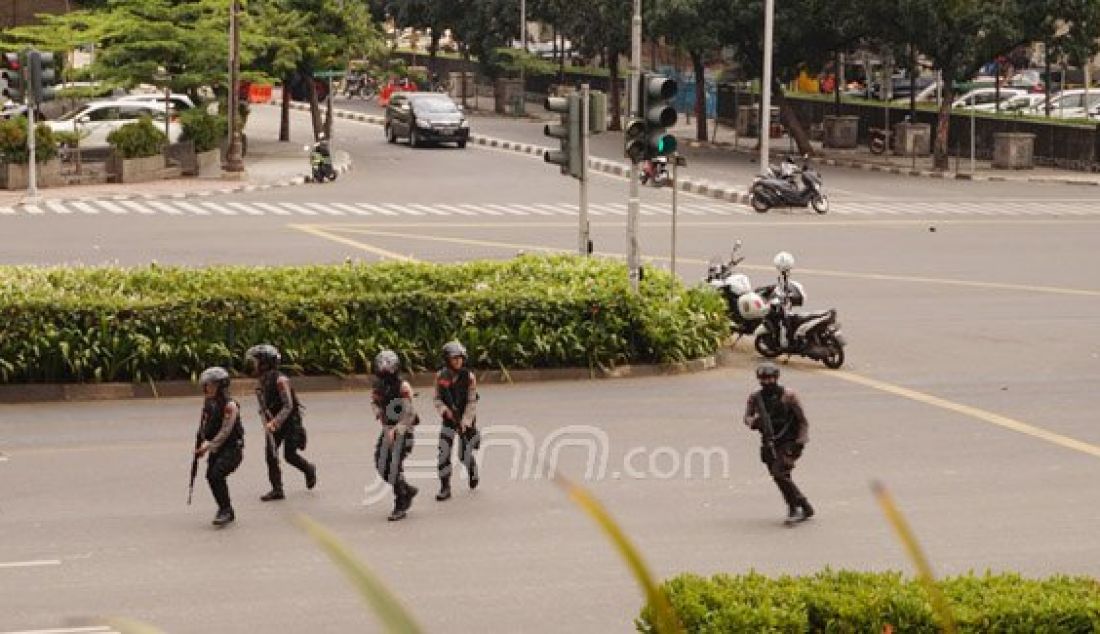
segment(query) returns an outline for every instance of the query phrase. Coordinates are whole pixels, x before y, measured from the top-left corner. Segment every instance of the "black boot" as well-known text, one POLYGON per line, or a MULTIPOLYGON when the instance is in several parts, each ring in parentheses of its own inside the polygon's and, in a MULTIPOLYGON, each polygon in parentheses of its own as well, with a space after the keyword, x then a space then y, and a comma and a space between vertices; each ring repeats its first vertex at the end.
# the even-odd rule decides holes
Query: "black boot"
POLYGON ((785 523, 789 524, 797 522, 801 520, 801 513, 799 508, 797 504, 790 504, 788 507, 788 513, 786 518, 785 523))
POLYGON ((316 470, 316 465, 310 465, 309 470, 305 474, 305 480, 307 489, 311 490, 315 487, 317 482, 316 470))
POLYGON ((402 511, 406 511, 411 507, 413 500, 420 490, 417 487, 407 484, 405 486, 405 495, 403 499, 402 511))
POLYGON ((230 506, 219 510, 215 518, 212 522, 213 525, 218 526, 223 526, 235 521, 235 515, 233 510, 230 506))
POLYGON ((438 501, 444 501, 451 498, 450 477, 441 478, 441 488, 439 492, 434 498, 438 501))
POLYGON ((395 498, 395 502, 394 509, 388 517, 388 521, 398 521, 404 519, 406 516, 406 504, 404 495, 399 493, 395 498))
POLYGON ((802 498, 799 503, 802 511, 803 519, 804 520, 811 518, 816 513, 806 498, 802 498))
POLYGON ((477 472, 473 471, 470 476, 469 485, 471 489, 476 489, 479 484, 479 477, 477 472))
POLYGON ((281 500, 285 499, 285 495, 281 489, 273 489, 262 496, 261 496, 260 500, 265 502, 268 501, 281 500))

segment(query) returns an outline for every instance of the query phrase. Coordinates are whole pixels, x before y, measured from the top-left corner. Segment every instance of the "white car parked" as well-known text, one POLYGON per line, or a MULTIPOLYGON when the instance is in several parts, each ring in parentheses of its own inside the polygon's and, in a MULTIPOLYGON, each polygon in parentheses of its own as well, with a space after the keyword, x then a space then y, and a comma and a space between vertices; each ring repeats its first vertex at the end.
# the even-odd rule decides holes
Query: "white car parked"
POLYGON ((1026 90, 1001 87, 999 95, 995 88, 980 88, 972 90, 956 100, 952 104, 953 109, 972 109, 978 111, 995 111, 998 103, 1002 103, 1011 98, 1026 94, 1026 90))
MULTIPOLYGON (((165 97, 163 93, 137 93, 113 98, 118 101, 127 101, 156 104, 163 111, 165 103, 165 97)), ((173 109, 180 113, 195 108, 194 103, 188 95, 171 93, 168 99, 173 109)))
MULTIPOLYGON (((158 128, 163 130, 165 125, 164 109, 152 104, 121 100, 92 102, 55 120, 44 122, 55 132, 78 132, 85 135, 80 145, 87 148, 108 146, 107 138, 110 133, 126 124, 133 123, 145 116, 151 117, 158 128)), ((169 141, 173 143, 177 142, 181 132, 181 128, 179 122, 169 121, 168 126, 169 141)))
MULTIPOLYGON (((1089 89, 1087 105, 1083 88, 1063 91, 1051 96, 1050 106, 1051 110, 1050 116, 1058 118, 1077 118, 1081 119, 1088 118, 1090 112, 1094 111, 1100 104, 1100 89, 1089 89)), ((1045 116, 1046 112, 1044 103, 1040 103, 1033 107, 1031 114, 1039 116, 1045 116)))

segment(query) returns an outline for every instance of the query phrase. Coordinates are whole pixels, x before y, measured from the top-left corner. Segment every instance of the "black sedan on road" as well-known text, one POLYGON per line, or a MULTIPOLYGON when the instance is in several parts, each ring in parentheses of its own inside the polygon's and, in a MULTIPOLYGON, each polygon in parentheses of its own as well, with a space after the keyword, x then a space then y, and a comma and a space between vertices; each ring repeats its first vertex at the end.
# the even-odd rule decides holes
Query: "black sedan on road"
POLYGON ((397 92, 391 96, 385 111, 384 132, 389 143, 396 143, 399 138, 407 138, 410 146, 417 147, 425 143, 434 142, 456 143, 457 147, 462 148, 466 146, 470 132, 468 123, 462 110, 451 98, 444 94, 425 92, 397 92))

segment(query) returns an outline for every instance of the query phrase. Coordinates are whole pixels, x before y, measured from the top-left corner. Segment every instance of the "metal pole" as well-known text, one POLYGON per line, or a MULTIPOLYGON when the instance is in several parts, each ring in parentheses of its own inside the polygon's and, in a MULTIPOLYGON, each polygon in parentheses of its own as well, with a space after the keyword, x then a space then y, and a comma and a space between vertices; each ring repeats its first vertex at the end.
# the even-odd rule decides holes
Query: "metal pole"
POLYGON ((581 99, 580 118, 582 150, 581 154, 580 197, 579 222, 579 240, 578 245, 580 256, 589 256, 589 248, 590 234, 588 212, 588 169, 587 165, 590 151, 590 85, 584 82, 581 86, 581 99))
POLYGON ((765 0, 764 50, 763 55, 763 73, 761 90, 762 98, 762 113, 760 125, 760 170, 761 174, 767 168, 770 158, 770 132, 771 92, 773 52, 774 10, 774 0, 765 0))
POLYGON ((239 105, 239 4, 239 0, 230 0, 230 37, 229 60, 230 92, 228 100, 228 111, 229 143, 224 170, 228 172, 240 173, 244 171, 241 140, 237 125, 239 105))
MULTIPOLYGON (((521 44, 525 57, 528 51, 527 46, 526 13, 526 0, 521 0, 520 5, 520 10, 521 44)), ((525 114, 526 89, 525 78, 525 65, 521 63, 520 70, 520 100, 518 106, 518 111, 514 114, 519 115, 525 114)))
POLYGON ((28 151, 29 155, 28 172, 28 188, 27 192, 28 202, 35 204, 38 200, 36 161, 36 155, 35 112, 36 106, 30 93, 31 87, 24 82, 27 91, 28 117, 28 151))
POLYGON ((678 154, 674 154, 672 158, 672 189, 671 212, 671 240, 670 257, 671 289, 675 289, 676 277, 677 245, 678 207, 678 167, 680 162, 678 154))
POLYGON ((170 114, 171 102, 170 98, 171 92, 171 88, 170 84, 166 82, 165 87, 165 114, 166 118, 165 123, 165 132, 166 138, 170 144, 171 143, 170 128, 170 114))
POLYGON ((975 164, 975 152, 976 142, 975 119, 975 110, 972 106, 970 112, 971 115, 970 120, 971 124, 970 129, 970 172, 972 176, 976 171, 975 164))
MULTIPOLYGON (((639 179, 639 168, 637 163, 632 162, 629 177, 629 190, 627 224, 627 262, 630 281, 633 290, 638 291, 640 279, 640 266, 637 230, 640 204, 639 179)), ((638 98, 641 68, 642 29, 641 0, 634 0, 632 24, 632 44, 630 86, 630 110, 632 119, 642 117, 640 102, 638 98)))

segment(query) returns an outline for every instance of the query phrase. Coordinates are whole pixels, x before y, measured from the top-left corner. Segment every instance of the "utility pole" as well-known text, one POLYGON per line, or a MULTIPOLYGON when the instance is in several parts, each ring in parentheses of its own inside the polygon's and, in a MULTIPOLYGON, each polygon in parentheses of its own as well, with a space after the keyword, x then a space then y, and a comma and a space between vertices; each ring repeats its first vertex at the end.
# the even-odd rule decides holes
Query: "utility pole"
POLYGON ((239 78, 239 59, 240 43, 239 20, 239 0, 230 0, 229 57, 229 73, 228 122, 229 142, 226 159, 223 170, 236 175, 244 172, 241 138, 238 128, 240 83, 239 78))
POLYGON ((762 90, 762 109, 760 127, 760 171, 762 174, 769 164, 770 158, 770 135, 771 95, 773 52, 774 10, 774 0, 765 0, 765 15, 762 90))
POLYGON ((591 123, 592 109, 589 83, 584 83, 581 87, 581 102, 580 115, 581 143, 582 147, 581 158, 579 225, 579 238, 578 245, 580 255, 585 256, 590 255, 590 233, 588 213, 588 170, 587 165, 590 152, 591 123))
MULTIPOLYGON (((629 176, 629 190, 627 224, 627 263, 630 282, 633 290, 638 291, 641 274, 639 258, 638 237, 638 223, 640 203, 639 178, 639 164, 632 160, 629 176)), ((630 86, 630 106, 631 118, 636 120, 643 117, 640 93, 642 30, 641 0, 634 0, 632 24, 632 44, 630 86)))

